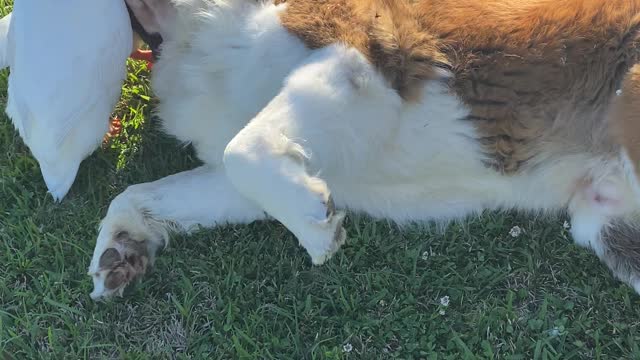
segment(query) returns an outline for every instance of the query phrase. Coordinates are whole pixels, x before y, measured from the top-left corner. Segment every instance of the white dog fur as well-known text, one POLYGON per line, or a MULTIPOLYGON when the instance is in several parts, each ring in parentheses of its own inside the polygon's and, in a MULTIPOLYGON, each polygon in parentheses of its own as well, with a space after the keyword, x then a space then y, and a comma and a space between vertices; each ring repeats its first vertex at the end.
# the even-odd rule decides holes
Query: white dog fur
MULTIPOLYGON (((622 156, 605 153, 567 153, 524 173, 506 176, 487 167, 472 122, 457 121, 470 112, 442 80, 426 82, 420 102, 405 103, 361 53, 340 43, 312 51, 281 25, 279 14, 287 5, 259 4, 243 0, 174 0, 175 12, 160 31, 164 39, 162 55, 154 68, 153 89, 161 101, 158 112, 167 133, 193 145, 206 165, 150 183, 133 185, 114 199, 102 224, 89 270, 95 287, 91 297, 97 299, 121 292, 129 277, 118 287, 104 285, 110 269, 100 266, 101 256, 109 248, 116 248, 121 255, 128 253, 115 239, 125 233, 130 240, 144 242, 151 262, 156 249, 167 245, 170 232, 231 223, 246 223, 272 216, 292 231, 317 265, 327 260, 344 242, 344 209, 398 222, 459 219, 487 209, 518 209, 528 211, 552 211, 568 209, 572 218, 572 233, 577 243, 602 253, 601 232, 613 218, 632 216, 638 208, 622 156), (600 196, 610 200, 606 204, 592 200, 600 196), (583 185, 584 178, 593 180, 583 185)), ((639 291, 639 279, 626 279, 639 291)))

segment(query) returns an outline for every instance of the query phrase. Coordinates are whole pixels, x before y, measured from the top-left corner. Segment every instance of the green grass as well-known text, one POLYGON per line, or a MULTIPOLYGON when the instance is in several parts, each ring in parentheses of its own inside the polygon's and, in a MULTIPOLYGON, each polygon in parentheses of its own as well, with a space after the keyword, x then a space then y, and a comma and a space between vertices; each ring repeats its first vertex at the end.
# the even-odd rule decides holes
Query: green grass
MULTIPOLYGON (((152 180, 197 165, 194 154, 161 134, 150 112, 148 76, 141 63, 130 63, 131 71, 117 113, 126 120, 123 136, 85 161, 69 196, 59 205, 47 194, 37 165, 5 116, 0 121, 0 161, 0 359, 83 358, 159 359, 164 358, 353 359, 452 359, 475 358, 526 359, 640 358, 640 299, 630 288, 614 280, 596 257, 574 245, 563 226, 564 218, 542 219, 509 214, 488 214, 464 224, 454 224, 441 233, 428 226, 402 228, 352 215, 348 220, 348 243, 326 266, 314 268, 294 238, 279 224, 267 223, 203 230, 191 236, 176 236, 157 262, 154 272, 120 299, 104 304, 96 304, 87 297, 93 285, 86 274, 99 224, 111 199, 129 185, 152 180), (514 225, 525 231, 516 239, 508 234, 514 225), (440 303, 444 295, 451 299, 447 307, 440 303)), ((1 103, 6 99, 6 71, 0 82, 1 103)), ((11 4, 0 1, 0 9, 7 10, 11 4)))

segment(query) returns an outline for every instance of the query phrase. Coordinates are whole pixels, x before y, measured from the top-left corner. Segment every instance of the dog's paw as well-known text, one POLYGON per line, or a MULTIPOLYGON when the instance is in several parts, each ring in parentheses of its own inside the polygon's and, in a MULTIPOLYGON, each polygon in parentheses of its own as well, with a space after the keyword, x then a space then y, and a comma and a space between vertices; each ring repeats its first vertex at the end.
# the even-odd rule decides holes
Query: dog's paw
POLYGON ((118 231, 112 235, 98 259, 97 264, 92 264, 89 274, 93 280, 94 288, 90 296, 93 300, 98 300, 105 299, 116 294, 121 296, 126 286, 146 273, 153 260, 154 249, 149 248, 151 243, 145 239, 140 239, 133 237, 128 231, 118 231))

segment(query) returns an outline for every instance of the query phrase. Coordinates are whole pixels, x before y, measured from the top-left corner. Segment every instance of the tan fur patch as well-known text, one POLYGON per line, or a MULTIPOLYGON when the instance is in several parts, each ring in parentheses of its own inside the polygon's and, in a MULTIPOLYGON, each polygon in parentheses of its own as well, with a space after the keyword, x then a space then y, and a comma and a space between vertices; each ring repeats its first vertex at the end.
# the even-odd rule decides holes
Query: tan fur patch
POLYGON ((451 88, 471 109, 471 116, 462 120, 472 121, 478 130, 478 137, 488 157, 488 165, 503 173, 513 173, 532 166, 554 153, 577 151, 592 151, 594 144, 606 144, 608 139, 594 139, 594 134, 601 134, 612 96, 630 67, 638 60, 640 48, 640 0, 611 1, 606 0, 279 0, 289 5, 281 17, 284 26, 313 49, 340 42, 358 49, 405 99, 416 99, 423 82, 435 77, 434 66, 450 66, 455 75, 451 88))
POLYGON ((448 67, 447 60, 439 51, 436 40, 428 33, 420 30, 420 24, 412 14, 412 7, 404 1, 384 0, 276 0, 276 3, 287 3, 287 9, 281 16, 282 25, 298 37, 311 49, 321 48, 336 43, 343 43, 355 48, 369 60, 388 81, 391 87, 397 90, 401 97, 407 100, 411 100, 419 98, 423 81, 439 77, 434 67, 448 67))
POLYGON ((601 129, 612 96, 619 87, 626 72, 639 58, 640 1, 572 0, 424 0, 416 3, 425 29, 438 36, 445 45, 444 50, 454 67, 456 92, 473 110, 468 120, 473 121, 480 133, 480 140, 490 158, 490 165, 507 174, 520 170, 523 164, 535 165, 537 156, 541 162, 550 145, 564 147, 563 151, 592 151, 593 134, 601 129))
POLYGON ((616 97, 612 111, 611 122, 612 132, 614 137, 619 144, 623 146, 633 164, 637 179, 640 179, 640 65, 636 65, 630 72, 625 80, 620 94, 616 97))

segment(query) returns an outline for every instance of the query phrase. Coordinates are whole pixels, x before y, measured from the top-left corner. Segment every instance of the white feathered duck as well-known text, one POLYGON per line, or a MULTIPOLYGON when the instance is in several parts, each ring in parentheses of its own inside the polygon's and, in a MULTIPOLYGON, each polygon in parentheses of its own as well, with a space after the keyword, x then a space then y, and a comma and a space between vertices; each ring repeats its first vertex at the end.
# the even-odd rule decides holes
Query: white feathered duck
POLYGON ((6 112, 40 166, 41 172, 49 192, 56 201, 63 200, 75 180, 81 162, 98 148, 109 128, 110 116, 121 94, 121 88, 127 72, 126 61, 129 56, 138 59, 151 60, 150 52, 137 50, 141 38, 156 46, 159 41, 144 33, 134 38, 135 30, 142 29, 124 0, 95 0, 29 1, 21 0, 14 3, 13 12, 0 20, 0 68, 10 67, 6 112))

